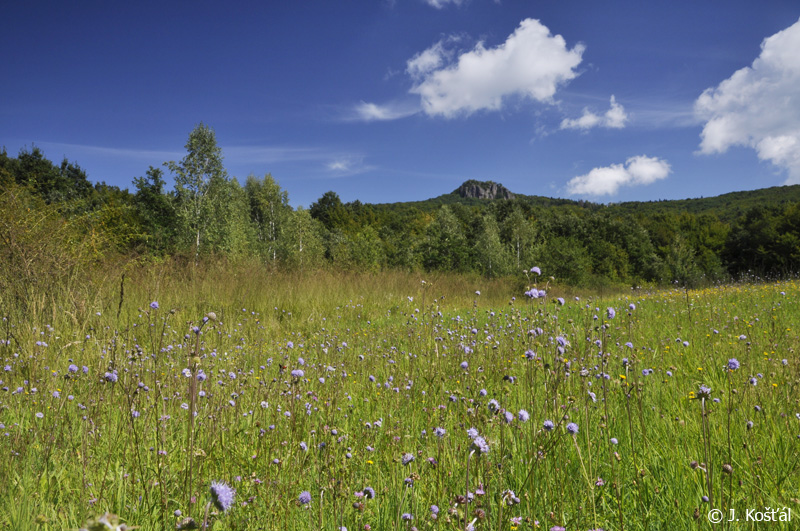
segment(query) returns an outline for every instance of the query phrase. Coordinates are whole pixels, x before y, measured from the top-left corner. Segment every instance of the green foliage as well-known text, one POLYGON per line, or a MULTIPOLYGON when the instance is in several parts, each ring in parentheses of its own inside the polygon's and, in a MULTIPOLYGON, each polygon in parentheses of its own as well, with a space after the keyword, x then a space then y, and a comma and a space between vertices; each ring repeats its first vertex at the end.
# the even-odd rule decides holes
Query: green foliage
POLYGON ((165 191, 166 182, 163 178, 163 171, 150 165, 145 177, 136 177, 133 182, 136 189, 134 200, 135 206, 146 234, 144 243, 149 251, 160 255, 170 249, 173 244, 177 221, 174 196, 168 195, 165 191))
POLYGON ((290 268, 295 268, 302 270, 319 267, 323 260, 325 251, 321 234, 324 228, 320 222, 312 218, 308 210, 299 207, 287 217, 285 229, 281 234, 280 247, 283 260, 290 268))
MULTIPOLYGON (((552 276, 577 286, 670 284, 698 286, 745 275, 785 276, 797 273, 800 263, 800 186, 777 187, 710 198, 605 205, 517 194, 510 199, 480 199, 472 197, 495 183, 469 181, 454 191, 425 201, 388 204, 343 203, 335 191, 327 191, 304 212, 292 210, 287 193, 269 173, 263 179, 250 175, 243 187, 226 173, 214 130, 201 122, 189 135, 186 155, 181 161, 165 163, 175 178, 175 190, 167 192, 163 171, 151 166, 144 176, 133 179, 135 194, 101 183, 92 187, 78 165, 64 160, 59 167, 51 163, 38 148, 23 149, 16 158, 0 150, 0 187, 21 186, 79 226, 98 258, 135 253, 164 258, 170 255, 214 256, 241 259, 257 255, 269 269, 320 269, 436 271, 470 272, 489 277, 517 275, 535 265, 547 264, 552 276)), ((491 191, 508 196, 500 184, 491 191)))
POLYGON ((427 227, 425 239, 421 246, 423 266, 429 270, 439 270, 463 272, 470 269, 468 244, 462 225, 450 207, 442 206, 438 210, 432 223, 427 227))
POLYGON ((486 213, 481 220, 480 228, 473 249, 473 262, 480 272, 487 277, 491 278, 509 275, 512 271, 512 258, 508 252, 507 247, 502 244, 496 220, 492 215, 486 213))
POLYGON ((170 161, 163 164, 174 174, 177 218, 178 223, 177 232, 183 249, 192 249, 196 257, 200 254, 217 250, 207 241, 208 233, 211 227, 217 232, 217 242, 224 239, 219 236, 220 229, 216 226, 224 221, 213 216, 219 213, 217 206, 221 198, 215 198, 215 194, 225 195, 228 177, 222 163, 222 152, 216 141, 215 132, 205 124, 201 123, 193 129, 185 146, 187 154, 180 162, 170 161))
POLYGON ((281 236, 292 210, 288 202, 288 193, 281 189, 279 185, 271 175, 267 173, 262 180, 252 175, 248 176, 245 185, 245 191, 250 208, 250 217, 255 229, 255 250, 268 263, 277 266, 281 236))

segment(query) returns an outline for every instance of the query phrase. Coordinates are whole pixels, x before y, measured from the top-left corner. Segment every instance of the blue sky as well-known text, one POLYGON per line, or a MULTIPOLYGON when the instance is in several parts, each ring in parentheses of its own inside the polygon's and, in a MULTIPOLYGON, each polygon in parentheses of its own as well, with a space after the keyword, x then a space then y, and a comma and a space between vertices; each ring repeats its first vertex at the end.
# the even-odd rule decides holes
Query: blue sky
POLYGON ((91 180, 127 187, 150 166, 182 158, 189 131, 201 121, 215 128, 229 174, 238 178, 269 173, 288 191, 292 205, 308 205, 332 189, 345 201, 380 202, 419 200, 450 192, 466 179, 495 180, 517 193, 608 202, 698 197, 800 182, 800 4, 795 0, 614 1, 580 0, 404 0, 275 2, 87 2, 12 2, 5 6, 0 26, 0 50, 4 51, 0 88, 0 144, 13 156, 24 146, 38 145, 55 163, 66 157, 84 167, 91 180))

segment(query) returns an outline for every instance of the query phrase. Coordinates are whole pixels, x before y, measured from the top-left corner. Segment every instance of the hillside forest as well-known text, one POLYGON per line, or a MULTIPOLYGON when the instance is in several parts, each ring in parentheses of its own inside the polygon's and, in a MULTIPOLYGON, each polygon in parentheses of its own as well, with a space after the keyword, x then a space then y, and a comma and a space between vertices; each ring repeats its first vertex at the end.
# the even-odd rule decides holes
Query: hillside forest
POLYGON ((578 287, 660 285, 677 283, 688 287, 749 276, 773 277, 791 275, 800 265, 800 187, 790 186, 728 194, 714 198, 611 204, 508 194, 511 198, 488 199, 464 196, 463 189, 498 187, 494 182, 469 181, 452 193, 419 202, 379 204, 342 201, 335 191, 328 191, 307 208, 291 208, 288 194, 271 175, 250 175, 241 181, 227 173, 214 131, 203 123, 190 132, 183 160, 158 162, 132 181, 132 190, 91 182, 78 164, 65 159, 59 164, 52 163, 38 147, 23 148, 16 157, 0 150, 0 259, 4 265, 0 289, 10 289, 20 277, 40 286, 57 280, 58 272, 83 263, 99 264, 122 257, 149 260, 179 259, 194 264, 206 259, 257 259, 264 267, 285 270, 328 268, 374 271, 392 269, 473 273, 489 277, 514 276, 536 264, 563 283, 578 287), (175 187, 166 188, 170 175, 175 187), (47 278, 35 276, 45 270, 47 278))

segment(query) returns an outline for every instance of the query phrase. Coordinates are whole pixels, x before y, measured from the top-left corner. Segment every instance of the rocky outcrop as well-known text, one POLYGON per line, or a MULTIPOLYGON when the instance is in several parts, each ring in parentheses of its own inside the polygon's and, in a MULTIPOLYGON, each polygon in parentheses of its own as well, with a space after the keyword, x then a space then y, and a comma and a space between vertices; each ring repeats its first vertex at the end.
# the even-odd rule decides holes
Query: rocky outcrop
POLYGON ((470 180, 465 182, 455 191, 460 197, 465 198, 490 199, 513 199, 515 195, 501 184, 490 181, 482 181, 470 180))

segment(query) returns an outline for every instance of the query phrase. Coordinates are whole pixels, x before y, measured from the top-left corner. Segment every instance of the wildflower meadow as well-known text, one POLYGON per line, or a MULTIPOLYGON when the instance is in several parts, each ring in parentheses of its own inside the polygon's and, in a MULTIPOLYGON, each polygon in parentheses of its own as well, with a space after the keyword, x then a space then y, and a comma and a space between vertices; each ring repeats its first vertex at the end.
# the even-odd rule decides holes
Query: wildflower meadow
POLYGON ((512 283, 473 277, 428 277, 418 274, 267 274, 254 280, 232 274, 181 280, 150 271, 85 299, 82 305, 4 316, 0 327, 0 529, 79 529, 448 530, 796 529, 800 520, 800 363, 800 285, 795 281, 723 285, 703 289, 637 290, 601 294, 568 291, 533 264, 524 277, 512 283))

